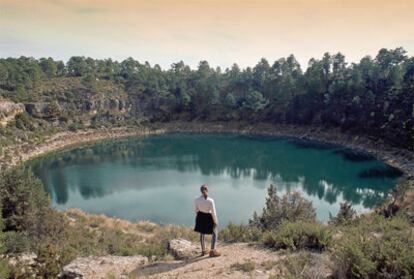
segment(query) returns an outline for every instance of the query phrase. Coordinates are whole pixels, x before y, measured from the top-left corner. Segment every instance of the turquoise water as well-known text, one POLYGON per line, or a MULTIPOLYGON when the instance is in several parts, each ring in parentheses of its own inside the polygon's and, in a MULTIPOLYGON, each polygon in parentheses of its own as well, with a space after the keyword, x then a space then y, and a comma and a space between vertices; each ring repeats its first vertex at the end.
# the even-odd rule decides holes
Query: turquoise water
POLYGON ((170 223, 191 225, 194 221, 193 200, 199 193, 199 186, 205 183, 209 185, 211 197, 215 200, 220 224, 224 225, 230 222, 247 222, 255 210, 260 211, 264 205, 267 187, 273 183, 281 194, 287 191, 298 191, 313 202, 319 220, 326 221, 329 217, 329 213, 336 214, 339 208, 339 204, 345 200, 351 202, 359 212, 369 209, 381 201, 388 190, 394 186, 399 173, 393 169, 365 154, 336 146, 285 138, 259 137, 251 137, 234 135, 171 134, 104 142, 67 151, 52 154, 30 162, 33 171, 43 181, 46 191, 51 195, 53 206, 59 210, 75 207, 93 213, 100 213, 134 221, 145 219, 160 223, 170 223))

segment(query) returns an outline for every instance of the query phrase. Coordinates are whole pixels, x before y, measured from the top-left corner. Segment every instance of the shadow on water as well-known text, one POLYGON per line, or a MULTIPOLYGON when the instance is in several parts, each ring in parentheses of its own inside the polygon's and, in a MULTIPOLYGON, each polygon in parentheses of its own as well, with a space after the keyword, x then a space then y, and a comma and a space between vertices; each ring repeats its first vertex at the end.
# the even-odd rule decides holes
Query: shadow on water
POLYGON ((304 149, 309 149, 326 150, 330 150, 338 148, 338 145, 319 141, 312 141, 305 139, 290 139, 289 141, 294 145, 299 148, 304 149))
POLYGON ((403 175, 403 174, 400 170, 390 166, 381 166, 379 167, 371 168, 367 170, 361 171, 358 175, 359 177, 364 178, 397 178, 403 175))
POLYGON ((360 150, 354 150, 346 148, 340 148, 342 149, 335 150, 334 153, 341 155, 344 159, 349 161, 356 162, 363 162, 374 161, 375 159, 375 157, 368 153, 360 150))

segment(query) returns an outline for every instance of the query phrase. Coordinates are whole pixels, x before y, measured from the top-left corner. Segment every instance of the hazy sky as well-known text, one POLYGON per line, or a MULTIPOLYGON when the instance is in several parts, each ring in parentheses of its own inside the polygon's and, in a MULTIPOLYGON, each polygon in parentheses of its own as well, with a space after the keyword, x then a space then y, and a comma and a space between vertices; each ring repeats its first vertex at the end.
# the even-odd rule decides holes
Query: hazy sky
POLYGON ((348 61, 357 61, 366 54, 374 56, 381 47, 392 48, 403 46, 411 56, 414 52, 414 0, 244 0, 117 0, 0 0, 0 57, 19 56, 50 57, 66 60, 71 56, 78 55, 90 56, 94 58, 111 58, 121 60, 130 56, 142 62, 148 61, 152 64, 158 63, 163 67, 169 67, 171 63, 181 60, 193 66, 201 60, 208 60, 210 65, 226 67, 235 62, 242 66, 253 66, 262 57, 267 58, 270 62, 293 53, 304 67, 311 56, 320 58, 325 51, 344 53, 348 61))

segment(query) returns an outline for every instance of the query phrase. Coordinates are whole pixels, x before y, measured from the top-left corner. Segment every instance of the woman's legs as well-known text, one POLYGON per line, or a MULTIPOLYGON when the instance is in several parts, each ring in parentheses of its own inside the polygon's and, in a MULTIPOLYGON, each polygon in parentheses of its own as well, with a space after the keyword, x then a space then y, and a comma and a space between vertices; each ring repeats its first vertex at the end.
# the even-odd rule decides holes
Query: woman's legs
MULTIPOLYGON (((213 231, 212 235, 211 244, 211 250, 214 250, 217 238, 218 233, 216 227, 213 231)), ((202 250, 203 251, 205 251, 205 234, 200 234, 200 242, 202 250)))
POLYGON ((200 242, 202 250, 203 251, 207 250, 205 248, 205 235, 200 233, 200 242))
POLYGON ((211 246, 211 250, 214 250, 215 248, 216 241, 218 232, 217 229, 218 228, 214 228, 212 235, 211 246))

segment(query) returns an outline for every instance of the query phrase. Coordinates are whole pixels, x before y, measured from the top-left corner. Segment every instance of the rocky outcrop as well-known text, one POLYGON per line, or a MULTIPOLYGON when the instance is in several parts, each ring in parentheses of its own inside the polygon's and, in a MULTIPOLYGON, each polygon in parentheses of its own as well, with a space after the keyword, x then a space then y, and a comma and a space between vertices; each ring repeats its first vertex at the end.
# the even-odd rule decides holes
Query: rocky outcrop
POLYGON ((107 278, 111 276, 115 278, 128 278, 128 274, 140 265, 148 264, 148 258, 143 256, 137 255, 139 256, 117 256, 85 257, 76 259, 62 269, 63 270, 61 278, 68 279, 94 279, 107 278))
POLYGON ((196 256, 200 253, 200 247, 191 242, 187 240, 183 239, 174 239, 169 241, 168 247, 170 252, 176 259, 180 260, 192 258, 196 256))
POLYGON ((33 103, 27 103, 23 106, 25 106, 25 109, 31 116, 39 118, 42 118, 47 116, 48 107, 49 103, 45 102, 37 102, 33 103))
POLYGON ((10 101, 0 100, 0 126, 6 126, 8 122, 14 120, 15 116, 20 113, 24 111, 25 109, 24 105, 20 103, 15 103, 10 101))

